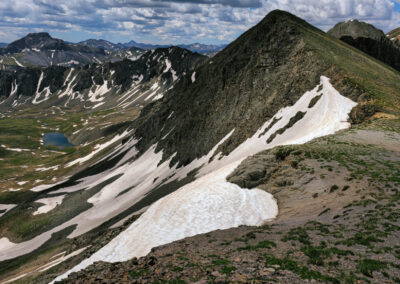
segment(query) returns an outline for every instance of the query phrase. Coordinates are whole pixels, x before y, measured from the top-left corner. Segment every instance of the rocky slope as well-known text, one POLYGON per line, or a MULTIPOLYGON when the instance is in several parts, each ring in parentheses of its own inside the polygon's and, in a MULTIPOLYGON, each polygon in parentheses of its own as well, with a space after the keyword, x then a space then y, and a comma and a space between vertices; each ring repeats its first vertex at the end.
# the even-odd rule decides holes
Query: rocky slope
POLYGON ((134 100, 132 92, 136 90, 136 96, 143 96, 136 101, 136 105, 142 105, 155 99, 160 99, 165 92, 182 76, 204 62, 207 58, 198 54, 194 54, 189 51, 175 47, 167 49, 158 49, 154 51, 149 51, 141 56, 132 57, 133 60, 126 59, 120 62, 99 64, 94 63, 83 67, 73 68, 58 66, 53 66, 45 68, 16 68, 0 71, 0 108, 5 109, 35 105, 43 107, 53 106, 87 108, 107 108, 118 105, 125 106, 134 100), (145 92, 149 93, 145 97, 145 92))
POLYGON ((369 24, 355 20, 339 23, 327 33, 357 48, 373 57, 378 59, 399 71, 400 71, 400 49, 395 45, 396 41, 391 37, 390 39, 381 31, 369 24))
MULTIPOLYGON (((398 166, 398 155, 391 152, 365 149, 372 139, 359 146, 347 140, 361 142, 360 136, 340 140, 323 138, 311 144, 273 149, 276 145, 305 143, 315 138, 349 127, 348 120, 366 127, 368 119, 377 118, 379 130, 388 129, 389 135, 397 135, 400 100, 398 93, 400 86, 399 74, 384 64, 313 27, 304 21, 286 12, 276 10, 209 61, 182 76, 163 97, 147 105, 138 118, 127 125, 110 143, 98 144, 95 151, 82 158, 63 157, 64 167, 83 164, 85 168, 57 184, 29 191, 21 204, 15 204, 16 196, 9 194, 2 203, 15 205, 0 218, 2 243, 0 274, 6 279, 25 277, 21 282, 48 281, 74 267, 76 271, 88 269, 71 275, 72 282, 133 281, 143 282, 162 281, 264 281, 270 278, 287 283, 299 282, 304 279, 337 283, 336 279, 354 281, 373 276, 377 280, 398 278, 398 262, 393 254, 379 260, 363 261, 371 256, 371 251, 363 247, 375 242, 384 243, 383 252, 397 240, 396 190, 398 166), (92 263, 99 260, 121 261, 148 253, 135 253, 141 249, 169 243, 185 237, 207 232, 203 224, 213 224, 213 230, 252 224, 260 225, 258 214, 268 208, 259 200, 273 201, 267 191, 276 195, 281 212, 271 229, 241 227, 220 233, 214 232, 194 238, 191 246, 186 240, 166 247, 166 252, 125 263, 108 265, 92 263), (365 241, 354 231, 368 223, 378 225, 378 214, 392 218, 386 226, 387 230, 371 226, 368 232, 383 231, 376 238, 365 241), (43 200, 47 203, 61 195, 64 201, 47 214, 33 215, 42 206, 34 201, 43 200), (342 256, 349 259, 339 271, 331 272, 342 256), (352 201, 357 209, 351 213, 339 211, 352 201), (344 222, 337 212, 349 215, 352 222, 344 222), (375 223, 366 219, 359 223, 360 217, 368 213, 375 223), (231 198, 230 191, 241 192, 241 198, 231 198), (177 249, 181 244, 188 256, 181 256, 177 249), (251 207, 246 203, 253 194, 257 197, 251 207), (179 208, 168 208, 169 201, 179 203, 179 208), (320 226, 312 221, 325 222, 331 227, 320 226), (328 257, 332 257, 330 266, 322 265, 328 257), (388 189, 379 194, 384 183, 388 189), (382 275, 373 275, 378 270, 383 270, 382 275), (382 201, 383 206, 368 199, 382 201), (141 244, 134 244, 137 239, 143 240, 141 244), (251 217, 245 212, 257 212, 251 217), (256 189, 249 191, 242 186, 256 189)), ((163 70, 170 73, 171 80, 180 67, 166 61, 163 70)), ((131 76, 130 67, 121 69, 122 75, 131 76)), ((388 144, 396 148, 396 139, 388 144)))

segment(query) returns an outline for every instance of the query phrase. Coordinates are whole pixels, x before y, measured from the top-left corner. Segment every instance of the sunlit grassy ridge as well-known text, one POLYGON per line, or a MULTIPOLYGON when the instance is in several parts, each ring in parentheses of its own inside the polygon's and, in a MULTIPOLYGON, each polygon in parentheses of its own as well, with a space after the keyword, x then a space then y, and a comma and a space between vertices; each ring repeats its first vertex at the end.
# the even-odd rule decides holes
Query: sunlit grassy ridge
POLYGON ((324 33, 316 29, 304 28, 302 30, 305 41, 310 45, 317 55, 329 64, 333 65, 341 70, 346 79, 346 83, 357 88, 363 93, 368 94, 375 103, 383 107, 387 111, 398 114, 400 109, 400 73, 387 65, 369 56, 347 44, 324 33))

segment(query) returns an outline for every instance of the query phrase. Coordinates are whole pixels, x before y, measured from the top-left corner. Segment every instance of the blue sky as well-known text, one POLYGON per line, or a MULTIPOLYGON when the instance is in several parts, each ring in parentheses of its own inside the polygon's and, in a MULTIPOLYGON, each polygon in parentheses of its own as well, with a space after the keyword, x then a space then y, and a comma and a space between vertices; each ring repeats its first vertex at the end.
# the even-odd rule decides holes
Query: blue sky
POLYGON ((170 44, 198 42, 212 44, 228 43, 239 35, 258 22, 270 11, 276 9, 287 10, 324 30, 328 29, 338 22, 353 19, 359 19, 373 24, 386 32, 400 26, 400 0, 67 0, 0 0, 0 42, 11 42, 31 32, 47 31, 53 36, 72 42, 76 42, 90 38, 101 38, 115 42, 126 42, 132 40, 140 42, 170 44))
POLYGON ((396 2, 393 4, 395 4, 394 11, 399 12, 400 14, 400 4, 396 2))

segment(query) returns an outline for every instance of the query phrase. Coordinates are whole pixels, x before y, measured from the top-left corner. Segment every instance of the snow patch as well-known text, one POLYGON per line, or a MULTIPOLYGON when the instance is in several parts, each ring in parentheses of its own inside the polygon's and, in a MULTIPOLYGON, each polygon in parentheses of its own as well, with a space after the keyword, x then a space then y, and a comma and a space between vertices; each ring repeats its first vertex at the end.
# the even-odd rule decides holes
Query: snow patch
MULTIPOLYGON (((226 177, 238 166, 240 162, 229 165, 219 170, 202 177, 154 203, 145 213, 125 231, 115 238, 107 245, 72 269, 68 273, 78 271, 97 261, 115 262, 128 260, 134 257, 142 257, 149 253, 151 248, 166 244, 187 237, 220 229, 226 229, 242 225, 253 226, 260 226, 277 215, 278 211, 277 203, 270 193, 257 189, 248 190, 227 182, 226 177)), ((56 281, 64 278, 58 277, 56 281)))
POLYGON ((27 152, 32 150, 29 149, 13 148, 9 148, 5 145, 1 145, 1 147, 2 147, 9 151, 20 152, 27 152))
POLYGON ((94 90, 93 92, 91 88, 88 95, 89 99, 87 99, 91 102, 96 103, 100 102, 104 100, 104 95, 108 93, 111 89, 112 88, 108 88, 108 81, 104 81, 103 84, 104 85, 95 85, 94 90))
POLYGON ((51 184, 44 184, 31 188, 30 191, 37 192, 43 191, 52 187, 60 184, 66 181, 66 180, 67 179, 63 180, 57 183, 51 184))
MULTIPOLYGON (((4 215, 9 211, 18 205, 15 204, 0 204, 0 211, 6 210, 4 211, 6 212, 0 213, 0 217, 4 215)), ((2 245, 1 240, 3 239, 0 239, 0 251, 2 247, 2 245)))
POLYGON ((46 167, 36 168, 35 171, 39 171, 43 172, 44 171, 48 171, 52 170, 54 171, 58 169, 60 167, 58 165, 50 167, 44 168, 46 167))
POLYGON ((65 256, 63 256, 52 261, 43 266, 40 267, 36 270, 35 271, 43 272, 65 261, 79 254, 88 248, 86 247, 79 249, 65 256))
POLYGON ((80 164, 90 160, 91 159, 100 152, 105 149, 109 146, 128 135, 130 133, 129 131, 125 131, 125 132, 119 135, 117 135, 112 139, 102 144, 98 144, 94 147, 94 151, 93 151, 88 155, 84 157, 80 158, 77 159, 67 164, 65 167, 70 167, 76 164, 80 164))
POLYGON ((15 57, 10 57, 13 58, 16 64, 21 67, 26 67, 18 61, 15 57))
POLYGON ((35 201, 36 203, 40 203, 44 204, 44 205, 40 207, 34 212, 33 211, 33 215, 37 215, 46 213, 54 209, 56 206, 61 204, 62 202, 62 201, 66 195, 62 195, 60 196, 52 197, 40 199, 35 201))
POLYGON ((16 84, 16 80, 13 81, 15 82, 13 82, 11 91, 10 96, 11 97, 15 94, 16 94, 18 87, 17 82, 16 84))

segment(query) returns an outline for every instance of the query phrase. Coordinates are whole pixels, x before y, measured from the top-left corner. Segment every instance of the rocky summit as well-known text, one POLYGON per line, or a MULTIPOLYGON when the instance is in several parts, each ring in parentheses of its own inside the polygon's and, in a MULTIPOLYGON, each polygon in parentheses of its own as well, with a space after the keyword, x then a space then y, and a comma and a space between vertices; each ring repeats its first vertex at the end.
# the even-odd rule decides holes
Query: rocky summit
POLYGON ((337 38, 351 45, 373 57, 383 62, 397 70, 400 71, 400 50, 396 42, 395 33, 390 39, 390 32, 388 37, 380 30, 369 24, 355 20, 351 20, 351 21, 339 23, 327 32, 332 36, 337 38))
MULTIPOLYGON (((0 266, 0 279, 6 283, 358 283, 396 283, 400 281, 400 203, 400 73, 395 70, 395 47, 380 30, 357 21, 338 24, 327 34, 289 12, 275 10, 211 58, 175 46, 150 50, 133 50, 121 60, 73 66, 5 66, 0 72, 0 266), (69 145, 63 149, 46 143, 48 133, 60 135, 69 145)), ((10 48, 36 48, 37 42, 54 42, 47 33, 28 37, 10 48)), ((87 40, 83 45, 88 46, 109 44, 103 41, 87 40)), ((122 52, 118 46, 110 46, 108 54, 122 52)))

